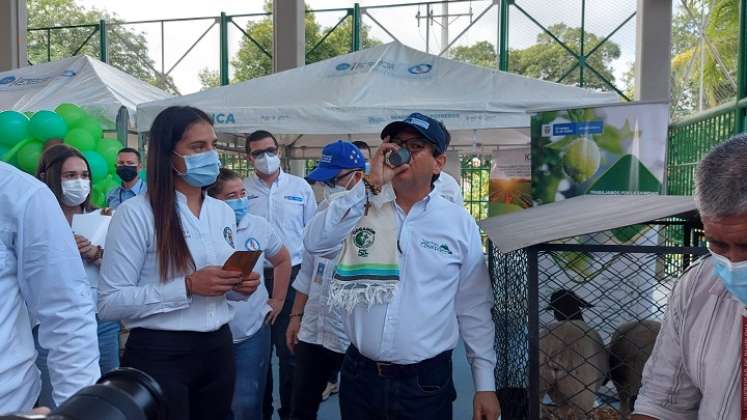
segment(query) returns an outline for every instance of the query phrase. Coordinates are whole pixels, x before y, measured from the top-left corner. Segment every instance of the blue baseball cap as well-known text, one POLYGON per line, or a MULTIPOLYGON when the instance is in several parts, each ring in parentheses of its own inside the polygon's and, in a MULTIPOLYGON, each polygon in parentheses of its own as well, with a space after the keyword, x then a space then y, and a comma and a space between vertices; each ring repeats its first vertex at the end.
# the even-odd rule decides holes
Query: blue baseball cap
POLYGON ((391 137, 395 135, 404 128, 410 128, 420 133, 424 138, 435 146, 436 151, 440 154, 444 153, 447 149, 450 141, 450 136, 443 123, 437 120, 420 113, 411 113, 408 117, 401 121, 396 121, 389 124, 383 129, 380 136, 383 141, 387 136, 391 137))
POLYGON ((365 159, 359 149, 351 143, 343 140, 340 140, 326 145, 322 150, 322 155, 317 166, 313 171, 309 173, 306 179, 315 182, 322 182, 331 180, 337 177, 340 172, 347 169, 361 170, 365 170, 365 159))

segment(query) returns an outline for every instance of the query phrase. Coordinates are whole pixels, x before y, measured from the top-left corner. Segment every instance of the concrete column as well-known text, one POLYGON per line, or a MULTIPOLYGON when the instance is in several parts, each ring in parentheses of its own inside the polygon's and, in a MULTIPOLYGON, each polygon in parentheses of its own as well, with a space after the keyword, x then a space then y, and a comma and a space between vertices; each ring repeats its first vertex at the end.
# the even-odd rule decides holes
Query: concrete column
POLYGON ((305 160, 299 159, 293 159, 289 161, 289 172, 294 175, 301 177, 305 177, 305 160))
POLYGON ((301 66, 305 64, 304 0, 273 0, 273 71, 277 72, 301 66))
POLYGON ((26 4, 26 0, 0 0, 0 71, 6 71, 27 65, 26 34, 27 23, 26 4))
POLYGON ((635 74, 636 78, 635 93, 635 99, 648 101, 671 100, 670 74, 671 61, 672 0, 638 0, 636 20, 637 25, 635 74))

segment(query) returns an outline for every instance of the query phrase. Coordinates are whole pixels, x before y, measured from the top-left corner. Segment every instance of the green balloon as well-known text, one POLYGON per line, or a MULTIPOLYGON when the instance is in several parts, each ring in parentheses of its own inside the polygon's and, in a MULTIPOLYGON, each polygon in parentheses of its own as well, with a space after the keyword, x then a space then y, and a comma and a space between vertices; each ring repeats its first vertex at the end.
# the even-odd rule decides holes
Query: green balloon
POLYGON ((45 142, 51 139, 64 139, 68 129, 63 118, 55 113, 55 112, 43 110, 43 111, 36 112, 30 121, 29 128, 30 134, 35 138, 41 141, 45 142))
POLYGON ((39 161, 43 150, 43 144, 37 141, 33 141, 23 146, 17 153, 17 162, 20 169, 30 174, 35 175, 37 170, 39 161))
POLYGON ((67 133, 64 139, 64 143, 80 150, 80 151, 95 150, 97 143, 96 139, 87 131, 79 128, 74 128, 67 133))
POLYGON ((1 145, 0 145, 0 160, 2 160, 2 157, 11 149, 5 146, 1 145))
POLYGON ((0 145, 11 147, 28 137, 29 119, 24 114, 13 111, 0 112, 0 145))
POLYGON ((105 196, 112 190, 120 186, 120 184, 114 179, 112 175, 108 175, 105 179, 100 181, 96 183, 95 188, 99 190, 105 196))
POLYGON ((72 127, 81 119, 87 116, 87 115, 82 109, 77 106, 73 104, 67 103, 63 103, 58 106, 55 110, 56 113, 62 117, 68 127, 72 127))
POLYGON ((94 182, 97 182, 106 178, 109 169, 106 162, 102 156, 98 153, 94 151, 83 151, 82 153, 86 159, 90 168, 91 172, 91 177, 94 182))
POLYGON ((106 197, 101 191, 97 190, 94 189, 91 193, 90 200, 94 207, 101 208, 102 208, 106 207, 107 203, 106 202, 106 197))
POLYGON ((110 169, 110 172, 115 173, 116 171, 116 164, 117 158, 119 151, 124 147, 117 139, 111 139, 103 138, 99 140, 99 142, 96 151, 103 157, 110 169))
POLYGON ((30 119, 34 114, 34 112, 32 111, 27 111, 23 113, 26 117, 30 119))
POLYGON ((96 139, 100 139, 102 136, 102 129, 101 125, 97 119, 90 117, 83 117, 74 124, 73 128, 77 128, 82 129, 87 131, 96 139))

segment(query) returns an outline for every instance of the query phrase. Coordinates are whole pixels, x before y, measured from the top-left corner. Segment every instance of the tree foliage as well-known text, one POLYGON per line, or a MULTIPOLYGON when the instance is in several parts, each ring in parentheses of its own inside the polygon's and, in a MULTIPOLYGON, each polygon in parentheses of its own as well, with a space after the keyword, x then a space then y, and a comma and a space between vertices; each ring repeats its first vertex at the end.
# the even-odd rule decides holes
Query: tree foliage
MULTIPOLYGON (((509 71, 535 78, 568 84, 580 85, 580 68, 572 69, 579 61, 548 34, 542 31, 537 37, 535 44, 525 49, 509 49, 509 71)), ((452 58, 484 67, 496 68, 497 56, 495 46, 487 41, 481 41, 469 46, 462 46, 452 49, 452 58)), ((617 44, 608 40, 586 60, 587 65, 594 68, 602 77, 614 85, 615 77, 613 73, 612 62, 620 57, 620 49, 617 44)), ((549 27, 548 30, 559 39, 576 54, 580 53, 581 30, 559 23, 549 27)), ((584 70, 584 86, 599 89, 610 90, 610 86, 588 69, 584 70)), ((584 35, 585 54, 598 45, 602 38, 593 33, 586 31, 584 35)))
MULTIPOLYGON (((536 78, 553 81, 561 81, 561 77, 571 70, 578 61, 564 48, 546 33, 542 32, 537 37, 536 44, 525 49, 509 51, 509 71, 536 78)), ((615 85, 615 77, 613 73, 612 62, 620 57, 620 49, 617 44, 608 40, 591 55, 586 60, 587 65, 595 70, 606 80, 615 85)), ((559 22, 547 29, 558 38, 576 54, 580 53, 581 35, 581 28, 573 28, 559 22)), ((587 87, 610 90, 609 86, 589 69, 585 69, 583 86, 587 87)), ((602 38, 593 33, 585 31, 584 35, 585 55, 601 42, 602 38)), ((563 79, 561 83, 580 85, 580 69, 577 67, 563 79)))
POLYGON ((457 60, 482 67, 493 68, 497 68, 497 55, 496 50, 493 44, 487 41, 480 41, 468 46, 459 46, 451 49, 451 58, 457 60))
POLYGON ((673 106, 673 114, 685 115, 697 111, 702 101, 704 109, 719 105, 736 97, 736 72, 738 52, 739 13, 739 2, 735 0, 686 0, 673 17, 672 48, 673 106), (703 32, 700 28, 701 23, 705 23, 703 32), (703 41, 701 34, 706 35, 703 41))
MULTIPOLYGON (((325 35, 333 27, 322 27, 316 20, 315 13, 307 12, 305 16, 305 38, 306 64, 312 63, 351 52, 352 48, 352 16, 348 16, 321 44, 317 45, 325 35)), ((272 73, 272 58, 264 52, 251 40, 246 37, 242 37, 239 50, 230 62, 233 69, 231 83, 238 82, 263 76, 272 73)), ((266 51, 271 54, 273 33, 272 18, 269 16, 257 21, 250 21, 244 30, 266 51)), ((202 69, 199 75, 203 88, 213 87, 219 85, 219 79, 218 72, 202 69)), ((361 37, 362 49, 381 44, 379 40, 374 39, 369 36, 369 28, 366 24, 361 27, 361 37)), ((265 10, 271 13, 271 2, 265 2, 265 10)))
MULTIPOLYGON (((108 41, 108 55, 110 64, 137 78, 174 93, 178 91, 171 77, 161 77, 160 72, 156 70, 154 61, 147 55, 148 45, 144 33, 131 30, 122 25, 108 25, 107 31, 108 41)), ((31 31, 28 37, 27 46, 29 62, 34 64, 71 56, 75 54, 100 57, 99 35, 98 31, 89 38, 95 27, 56 29, 49 31, 31 31)), ((103 19, 110 23, 121 22, 116 16, 99 9, 87 9, 76 4, 74 0, 27 0, 28 28, 38 28, 73 25, 94 24, 103 19)))

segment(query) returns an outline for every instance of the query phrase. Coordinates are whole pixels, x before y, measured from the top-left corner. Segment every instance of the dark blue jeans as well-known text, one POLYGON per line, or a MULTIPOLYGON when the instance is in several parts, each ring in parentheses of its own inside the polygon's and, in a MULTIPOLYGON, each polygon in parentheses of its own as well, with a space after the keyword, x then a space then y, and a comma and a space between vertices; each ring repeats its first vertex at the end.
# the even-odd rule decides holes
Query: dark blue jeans
POLYGON ((340 397, 341 420, 452 420, 453 416, 452 403, 457 398, 452 378, 451 352, 446 352, 413 366, 402 372, 380 372, 377 368, 376 363, 362 356, 352 345, 346 353, 341 370, 340 397))
POLYGON ((235 368, 236 374, 232 407, 232 412, 227 420, 258 420, 262 418, 262 407, 267 377, 267 369, 269 361, 270 343, 270 329, 269 325, 263 325, 254 335, 243 341, 233 344, 235 368))
MULTIPOLYGON (((271 326, 271 347, 268 366, 268 376, 264 395, 263 412, 264 419, 271 419, 273 411, 273 390, 272 365, 272 348, 276 352, 279 362, 279 385, 280 405, 278 409, 278 413, 281 420, 289 418, 290 412, 295 362, 295 358, 288 348, 286 340, 286 333, 290 320, 290 314, 295 297, 295 290, 290 286, 300 270, 300 264, 292 267, 289 285, 283 308, 276 320, 275 324, 271 326)), ((271 297, 274 283, 273 270, 267 268, 264 272, 265 285, 271 297)))

